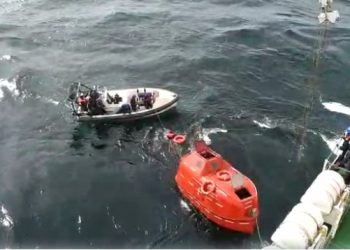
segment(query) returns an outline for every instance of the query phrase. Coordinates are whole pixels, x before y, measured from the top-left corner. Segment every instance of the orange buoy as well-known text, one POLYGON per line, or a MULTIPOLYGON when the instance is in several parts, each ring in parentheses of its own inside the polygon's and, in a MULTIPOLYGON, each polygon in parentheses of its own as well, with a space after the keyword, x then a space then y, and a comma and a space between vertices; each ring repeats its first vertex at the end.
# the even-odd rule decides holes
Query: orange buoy
POLYGON ((172 140, 174 143, 179 144, 183 144, 186 140, 186 136, 184 135, 176 135, 172 140))
POLYGON ((170 140, 172 140, 176 135, 176 133, 175 132, 171 130, 167 130, 165 133, 165 136, 170 140))
POLYGON ((259 215, 259 207, 257 190, 253 182, 247 177, 242 174, 218 154, 211 149, 202 141, 195 143, 195 149, 183 156, 180 160, 175 179, 178 188, 183 197, 205 217, 216 224, 224 228, 235 231, 251 234, 255 231, 257 219, 259 215))

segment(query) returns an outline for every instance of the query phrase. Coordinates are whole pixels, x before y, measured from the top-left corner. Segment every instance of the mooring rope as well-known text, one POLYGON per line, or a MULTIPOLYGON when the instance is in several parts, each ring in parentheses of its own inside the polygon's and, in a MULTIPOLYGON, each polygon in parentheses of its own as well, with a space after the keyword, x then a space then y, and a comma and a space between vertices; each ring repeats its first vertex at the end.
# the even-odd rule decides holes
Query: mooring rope
POLYGON ((258 221, 258 217, 256 217, 256 223, 257 233, 261 246, 262 249, 264 246, 260 231, 260 229, 258 221))

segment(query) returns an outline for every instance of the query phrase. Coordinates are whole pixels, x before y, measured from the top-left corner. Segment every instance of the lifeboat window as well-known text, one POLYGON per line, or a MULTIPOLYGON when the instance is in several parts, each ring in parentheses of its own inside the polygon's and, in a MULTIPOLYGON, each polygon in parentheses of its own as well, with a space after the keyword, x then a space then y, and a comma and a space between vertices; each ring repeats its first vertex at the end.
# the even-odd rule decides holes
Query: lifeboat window
POLYGON ((251 195, 247 189, 243 187, 243 188, 240 189, 235 191, 235 192, 240 199, 242 200, 247 198, 251 196, 251 195))

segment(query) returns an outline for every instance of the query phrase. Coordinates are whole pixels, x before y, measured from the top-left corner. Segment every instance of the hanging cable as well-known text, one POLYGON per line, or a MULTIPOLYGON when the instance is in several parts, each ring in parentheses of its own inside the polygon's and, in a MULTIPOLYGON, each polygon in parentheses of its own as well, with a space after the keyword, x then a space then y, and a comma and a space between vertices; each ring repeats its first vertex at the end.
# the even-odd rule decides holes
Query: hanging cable
POLYGON ((308 123, 313 109, 316 101, 316 95, 318 88, 318 79, 320 62, 322 53, 326 48, 328 36, 328 23, 334 23, 339 19, 339 15, 338 11, 332 11, 331 4, 333 0, 319 0, 321 7, 321 12, 318 17, 320 23, 325 24, 320 28, 317 39, 315 42, 316 47, 312 58, 312 70, 311 77, 308 79, 307 84, 309 95, 310 96, 309 100, 305 105, 304 112, 303 110, 302 120, 299 132, 297 132, 298 137, 297 138, 298 145, 299 145, 297 157, 300 159, 300 152, 304 145, 307 128, 308 123))

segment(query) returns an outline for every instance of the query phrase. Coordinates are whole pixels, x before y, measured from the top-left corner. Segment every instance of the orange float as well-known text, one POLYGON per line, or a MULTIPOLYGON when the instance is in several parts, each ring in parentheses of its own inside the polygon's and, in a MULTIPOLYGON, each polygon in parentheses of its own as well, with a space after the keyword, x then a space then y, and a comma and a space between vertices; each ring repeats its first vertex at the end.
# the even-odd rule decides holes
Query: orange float
POLYGON ((176 135, 176 133, 171 130, 167 130, 165 134, 165 136, 168 138, 166 139, 172 140, 176 135))
POLYGON ((178 187, 182 195, 209 220, 222 227, 231 230, 251 234, 255 231, 257 218, 259 214, 258 196, 256 188, 253 182, 247 177, 243 175, 219 155, 208 147, 204 142, 200 141, 195 143, 195 149, 181 158, 175 178, 178 187))
POLYGON ((186 139, 186 136, 184 135, 179 135, 181 134, 177 135, 172 139, 173 142, 177 144, 181 144, 185 143, 186 139))

